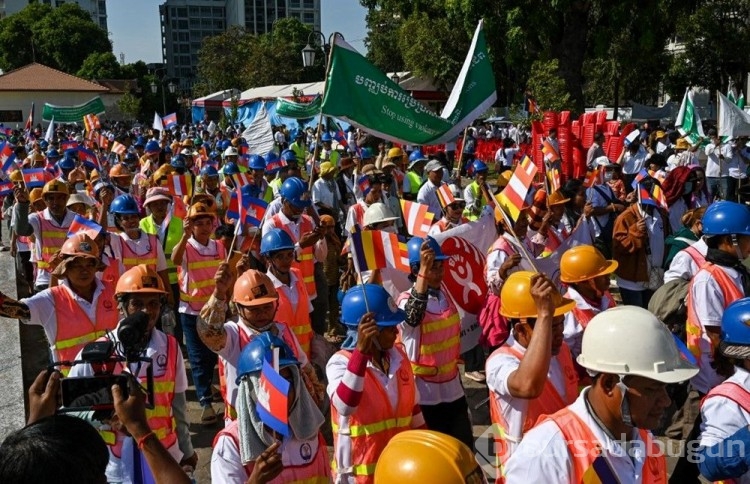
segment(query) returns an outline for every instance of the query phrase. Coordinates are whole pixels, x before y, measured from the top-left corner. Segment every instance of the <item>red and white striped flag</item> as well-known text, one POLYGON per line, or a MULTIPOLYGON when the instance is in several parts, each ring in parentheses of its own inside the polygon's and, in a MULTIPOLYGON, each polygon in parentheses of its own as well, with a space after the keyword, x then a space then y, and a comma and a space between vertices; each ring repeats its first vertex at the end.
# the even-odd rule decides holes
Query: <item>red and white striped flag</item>
POLYGON ((246 185, 251 184, 253 180, 252 176, 246 173, 239 173, 231 176, 233 182, 236 188, 239 188, 246 185))
POLYGON ((102 150, 106 150, 109 146, 109 138, 106 136, 102 134, 101 133, 98 137, 98 144, 100 149, 102 150))
POLYGON ((88 114, 83 117, 84 126, 86 131, 92 131, 95 129, 100 129, 101 125, 97 115, 93 114, 88 114))
POLYGON ((425 238, 427 235, 434 218, 434 214, 430 211, 426 205, 401 199, 400 201, 403 215, 407 231, 410 235, 425 238))
POLYGON ((561 179, 560 170, 556 167, 552 166, 547 173, 550 186, 550 193, 553 193, 561 188, 561 179))
POLYGON ((517 166, 507 186, 496 198, 499 205, 509 215, 516 221, 524 205, 524 201, 531 185, 538 171, 536 166, 527 155, 517 166))
POLYGON ((550 163, 560 160, 560 155, 554 147, 548 140, 544 140, 542 147, 542 151, 544 155, 545 160, 550 163))
POLYGON ((127 147, 119 142, 115 141, 112 146, 111 151, 119 155, 123 155, 127 151, 127 147))
POLYGON ((444 208, 453 203, 455 199, 452 193, 448 184, 444 183, 439 187, 437 188, 436 193, 439 201, 442 207, 444 208))
POLYGON ((164 186, 172 195, 180 197, 185 196, 192 196, 192 177, 189 175, 173 175, 168 177, 167 176, 164 186))
POLYGON ((586 177, 583 184, 585 188, 590 188, 598 184, 602 184, 602 176, 603 170, 599 165, 593 170, 587 172, 586 177))

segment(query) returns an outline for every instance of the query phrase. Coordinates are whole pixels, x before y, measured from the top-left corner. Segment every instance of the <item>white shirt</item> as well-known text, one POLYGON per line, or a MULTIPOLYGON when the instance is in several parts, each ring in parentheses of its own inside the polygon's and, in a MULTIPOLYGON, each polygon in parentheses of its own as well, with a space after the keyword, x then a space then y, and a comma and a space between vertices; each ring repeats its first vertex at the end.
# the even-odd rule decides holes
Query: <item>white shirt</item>
MULTIPOLYGON (((240 337, 239 332, 242 331, 248 336, 248 340, 252 341, 259 333, 252 329, 242 322, 228 321, 224 324, 224 329, 226 333, 226 342, 223 348, 215 353, 222 359, 226 384, 226 394, 230 405, 235 406, 238 393, 238 385, 236 384, 237 372, 237 367, 242 350, 240 346, 240 337)), ((283 334, 288 331, 291 340, 295 342, 296 350, 295 352, 302 367, 306 366, 309 362, 296 337, 288 328, 285 324, 279 323, 275 323, 278 330, 277 336, 285 342, 283 334)), ((225 413, 225 423, 228 425, 230 421, 225 413)))
POLYGON ((728 160, 721 160, 720 157, 723 145, 711 143, 705 147, 705 153, 707 156, 705 175, 707 177, 713 177, 728 176, 728 160))
MULTIPOLYGON (((420 395, 420 405, 433 405, 441 403, 453 402, 465 396, 459 373, 453 380, 441 383, 434 383, 428 382, 421 378, 415 377, 416 385, 420 395)), ((399 323, 399 329, 405 353, 411 361, 417 361, 420 347, 421 325, 412 327, 404 323, 399 323)), ((439 314, 446 310, 450 303, 445 294, 441 292, 439 299, 429 294, 426 313, 439 314)), ((404 299, 399 306, 404 309, 408 299, 404 299)))
MULTIPOLYGON (((28 298, 22 298, 20 301, 28 307, 30 312, 30 316, 29 320, 21 320, 23 323, 33 325, 40 325, 44 330, 48 340, 51 344, 55 342, 57 338, 57 317, 54 297, 50 289, 46 289, 28 298)), ((94 278, 96 286, 91 303, 74 293, 69 287, 66 279, 59 281, 59 285, 64 287, 69 293, 73 301, 80 306, 91 322, 95 322, 97 309, 98 299, 104 289, 104 285, 98 278, 94 278)), ((50 344, 50 349, 57 358, 57 353, 50 344)), ((113 307, 116 303, 112 301, 113 307)), ((94 327, 92 323, 92 331, 94 327)))
POLYGON ((314 204, 320 204, 332 208, 336 214, 338 212, 338 202, 337 204, 338 195, 333 192, 338 189, 334 181, 328 182, 322 178, 318 178, 313 185, 311 193, 311 197, 314 204))
MULTIPOLYGON (((486 362, 486 379, 488 388, 497 396, 501 414, 507 424, 505 431, 508 437, 509 452, 513 452, 523 436, 523 427, 526 417, 530 400, 512 396, 508 385, 508 381, 512 373, 518 370, 521 361, 512 354, 494 352, 486 362)), ((551 382, 558 393, 565 398, 566 381, 564 371, 556 355, 550 361, 547 379, 551 382)), ((527 350, 516 341, 511 341, 512 349, 524 355, 527 350)))
POLYGON ((270 202, 267 206, 265 216, 267 220, 271 218, 275 215, 281 212, 283 204, 281 197, 277 197, 270 202))
POLYGON ((282 131, 277 131, 274 135, 274 140, 278 145, 282 145, 286 142, 284 134, 282 131))
MULTIPOLYGON (((295 249, 298 256, 302 250, 299 246, 299 240, 301 236, 299 224, 299 218, 297 222, 292 222, 281 210, 278 214, 280 218, 281 222, 284 227, 288 228, 291 233, 291 237, 295 244, 295 249)), ((316 262, 324 262, 326 258, 328 249, 325 237, 315 243, 314 248, 314 256, 316 262)), ((266 218, 262 228, 262 235, 265 235, 270 230, 277 227, 272 219, 273 218, 266 215, 266 218)), ((315 227, 315 223, 313 219, 312 224, 313 228, 315 227)))
MULTIPOLYGON (((186 242, 202 256, 208 257, 212 257, 215 259, 219 259, 219 252, 218 243, 213 239, 209 239, 208 245, 204 246, 192 237, 186 242)), ((198 315, 200 310, 195 310, 191 308, 188 302, 180 300, 178 307, 178 312, 190 315, 198 315)), ((188 274, 188 260, 187 251, 184 252, 181 264, 181 270, 188 274)), ((185 284, 180 283, 180 291, 187 294, 188 292, 187 279, 185 284)))
POLYGON ((417 202, 428 206, 429 211, 434 214, 434 220, 440 220, 442 217, 442 209, 436 191, 438 187, 432 183, 428 178, 419 190, 417 197, 417 202))
MULTIPOLYGON (((122 245, 126 244, 129 250, 138 257, 145 256, 150 253, 152 249, 149 234, 140 229, 138 239, 130 239, 124 231, 117 234, 113 234, 110 238, 110 245, 115 259, 119 261, 119 268, 120 274, 125 273, 125 267, 123 263, 123 254, 122 245)), ((160 244, 156 236, 156 256, 157 260, 155 270, 159 272, 167 269, 166 260, 161 243, 160 244)))
MULTIPOLYGON (((734 401, 722 396, 716 396, 703 401, 701 412, 702 421, 701 426, 700 447, 711 447, 730 437, 742 428, 750 425, 750 414, 734 401)), ((736 384, 745 389, 750 389, 750 373, 743 368, 735 367, 735 373, 725 381, 736 384)), ((733 482, 744 484, 750 484, 750 471, 739 478, 734 478, 733 482)))
MULTIPOLYGON (((34 236, 36 241, 33 245, 32 260, 37 261, 42 261, 42 233, 40 217, 50 222, 52 226, 68 229, 76 214, 70 210, 67 210, 61 225, 50 215, 49 209, 45 209, 41 212, 32 213, 28 215, 28 224, 32 227, 34 236)), ((50 273, 44 270, 37 270, 35 282, 35 286, 48 286, 50 282, 50 273)), ((59 239, 61 247, 64 239, 59 239)))
POLYGON ((647 152, 645 148, 641 145, 636 153, 632 154, 630 150, 626 150, 622 159, 623 173, 631 175, 636 174, 645 167, 647 152))
MULTIPOLYGON (((723 294, 715 278, 706 270, 699 270, 693 278, 690 288, 690 294, 696 317, 701 327, 701 337, 699 341, 699 347, 701 351, 699 373, 691 379, 691 383, 700 393, 706 393, 724 380, 711 366, 713 359, 710 340, 705 329, 706 326, 721 327, 721 321, 725 308, 725 303, 723 294)), ((743 289, 741 276, 735 269, 717 265, 714 269, 723 271, 742 293, 743 289)))
MULTIPOLYGON (((576 318, 571 310, 565 313, 563 336, 564 341, 571 351, 571 355, 574 361, 581 352, 581 346, 584 328, 576 318)), ((571 286, 568 286, 567 291, 564 296, 575 301, 577 309, 586 310, 592 310, 597 314, 607 309, 610 304, 610 299, 606 295, 602 297, 598 307, 591 306, 587 300, 571 286)))
MULTIPOLYGON (((664 279, 665 284, 675 279, 681 278, 689 281, 698 271, 700 267, 697 265, 692 256, 683 249, 677 253, 671 262, 669 269, 665 272, 664 279)), ((702 238, 691 245, 705 258, 708 248, 705 242, 702 238)))
MULTIPOLYGON (((524 483, 567 484, 574 481, 573 461, 561 429, 552 421, 545 421, 528 432, 505 466, 505 478, 507 483, 524 483)), ((590 387, 583 390, 575 402, 567 407, 585 423, 602 447, 602 452, 621 484, 640 483, 646 458, 645 445, 641 440, 636 429, 633 429, 632 444, 627 452, 619 442, 612 440, 598 425, 588 411, 584 398, 590 387)))

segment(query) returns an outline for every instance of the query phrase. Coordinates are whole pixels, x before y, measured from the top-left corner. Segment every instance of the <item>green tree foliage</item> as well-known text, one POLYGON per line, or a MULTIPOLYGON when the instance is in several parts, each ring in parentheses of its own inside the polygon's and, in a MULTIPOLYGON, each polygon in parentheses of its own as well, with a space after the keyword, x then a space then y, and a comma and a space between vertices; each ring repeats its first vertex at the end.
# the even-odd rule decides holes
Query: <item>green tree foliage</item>
POLYGON ((532 65, 529 78, 527 83, 528 87, 534 95, 540 109, 544 111, 549 110, 557 111, 573 109, 573 103, 565 82, 559 75, 559 61, 556 59, 546 61, 542 60, 535 61, 532 65))
POLYGON ((112 52, 104 52, 98 53, 96 52, 91 54, 84 60, 83 64, 76 74, 79 77, 91 80, 98 79, 121 79, 121 68, 115 56, 112 52))
POLYGON ((141 99, 138 97, 130 93, 125 93, 117 102, 117 106, 121 112, 133 120, 137 119, 141 113, 141 99))
POLYGON ((111 52, 112 48, 107 33, 92 20, 89 14, 73 3, 64 4, 54 10, 48 5, 37 3, 31 3, 21 11, 0 20, 0 67, 5 71, 21 67, 34 61, 75 75, 90 54, 97 52, 111 52))

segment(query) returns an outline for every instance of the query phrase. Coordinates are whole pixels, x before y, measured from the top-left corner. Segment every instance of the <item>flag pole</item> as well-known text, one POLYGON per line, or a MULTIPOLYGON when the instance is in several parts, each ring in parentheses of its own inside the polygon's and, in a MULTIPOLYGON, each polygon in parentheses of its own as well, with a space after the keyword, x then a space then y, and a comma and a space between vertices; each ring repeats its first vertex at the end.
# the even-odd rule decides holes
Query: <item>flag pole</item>
POLYGON ((469 125, 464 130, 462 139, 461 152, 459 155, 459 161, 457 167, 457 171, 456 180, 460 188, 461 171, 463 159, 463 153, 465 146, 468 133, 469 125))
MULTIPOLYGON (((527 261, 533 269, 537 274, 539 271, 531 256, 526 249, 523 243, 520 239, 516 234, 514 230, 513 225, 509 217, 501 205, 498 204, 498 208, 506 224, 511 235, 516 241, 518 244, 522 254, 521 254, 527 261)), ((522 212, 519 212, 519 217, 522 216, 522 212)))

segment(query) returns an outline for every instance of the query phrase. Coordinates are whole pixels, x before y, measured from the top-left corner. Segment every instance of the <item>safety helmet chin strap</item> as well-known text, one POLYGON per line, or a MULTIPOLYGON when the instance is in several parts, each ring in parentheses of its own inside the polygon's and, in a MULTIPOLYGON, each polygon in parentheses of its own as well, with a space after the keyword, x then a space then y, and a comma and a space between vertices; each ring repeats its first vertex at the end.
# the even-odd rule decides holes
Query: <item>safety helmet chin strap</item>
POLYGON ((621 401, 620 406, 622 422, 626 425, 634 427, 638 426, 634 422, 630 411, 629 402, 627 396, 628 387, 623 381, 626 375, 618 374, 619 380, 616 385, 621 391, 621 401))

